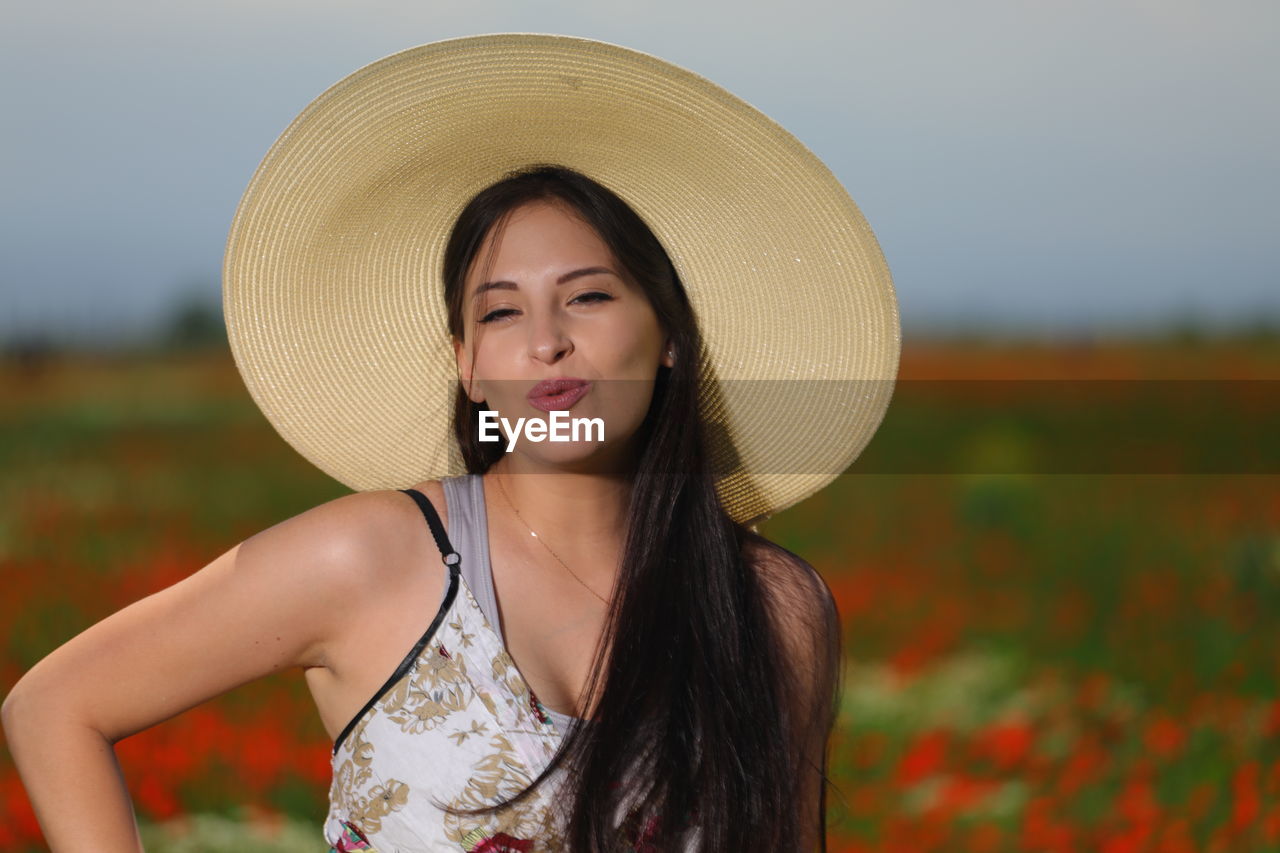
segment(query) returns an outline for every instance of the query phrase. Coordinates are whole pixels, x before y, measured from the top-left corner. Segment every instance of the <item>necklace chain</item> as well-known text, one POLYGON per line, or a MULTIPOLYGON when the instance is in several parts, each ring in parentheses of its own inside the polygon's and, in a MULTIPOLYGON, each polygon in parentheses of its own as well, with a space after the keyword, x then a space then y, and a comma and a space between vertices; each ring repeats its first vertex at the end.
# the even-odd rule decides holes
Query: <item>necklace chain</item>
POLYGON ((609 601, 598 594, 577 575, 543 540, 532 528, 519 512, 510 498, 503 484, 503 476, 496 476, 497 483, 505 501, 517 517, 530 533, 532 538, 536 539, 548 553, 586 589, 607 605, 609 601))

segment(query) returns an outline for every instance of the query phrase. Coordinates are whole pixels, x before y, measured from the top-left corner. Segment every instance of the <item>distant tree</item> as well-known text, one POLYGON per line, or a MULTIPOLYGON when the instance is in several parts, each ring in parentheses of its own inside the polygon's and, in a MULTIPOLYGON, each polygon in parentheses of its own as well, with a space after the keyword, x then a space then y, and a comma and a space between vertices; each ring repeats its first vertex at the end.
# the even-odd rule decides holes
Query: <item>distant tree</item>
POLYGON ((165 325, 162 341, 167 346, 182 349, 210 349, 228 346, 225 325, 220 305, 201 294, 190 293, 177 303, 165 325))
POLYGON ((1256 344, 1273 344, 1280 340, 1280 318, 1261 311, 1249 321, 1244 324, 1239 335, 1246 341, 1256 344))
POLYGON ((1182 310, 1168 322, 1165 331, 1166 339, 1182 348, 1195 349, 1208 343, 1209 333, 1205 319, 1192 310, 1182 310))
POLYGON ((45 371, 58 354, 58 347, 48 334, 40 331, 25 331, 14 334, 3 342, 3 358, 16 368, 17 374, 22 380, 33 380, 42 377, 45 371))

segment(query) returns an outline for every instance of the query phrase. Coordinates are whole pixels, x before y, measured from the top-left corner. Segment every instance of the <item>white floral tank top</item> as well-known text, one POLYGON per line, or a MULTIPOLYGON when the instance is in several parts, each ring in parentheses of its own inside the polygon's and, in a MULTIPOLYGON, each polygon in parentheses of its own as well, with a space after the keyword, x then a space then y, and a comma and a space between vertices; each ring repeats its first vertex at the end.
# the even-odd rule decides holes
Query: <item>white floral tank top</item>
MULTIPOLYGON (((333 748, 329 808, 323 832, 330 852, 415 853, 422 851, 504 853, 565 850, 566 803, 557 795, 563 784, 565 768, 558 768, 528 799, 486 816, 452 815, 438 804, 471 808, 488 805, 522 791, 547 766, 572 718, 543 707, 505 649, 493 598, 481 477, 466 475, 443 480, 452 541, 427 497, 415 490, 402 490, 419 504, 450 573, 441 605, 427 629, 386 682, 340 733, 333 748)), ((634 833, 636 849, 645 849, 643 833, 634 833)))

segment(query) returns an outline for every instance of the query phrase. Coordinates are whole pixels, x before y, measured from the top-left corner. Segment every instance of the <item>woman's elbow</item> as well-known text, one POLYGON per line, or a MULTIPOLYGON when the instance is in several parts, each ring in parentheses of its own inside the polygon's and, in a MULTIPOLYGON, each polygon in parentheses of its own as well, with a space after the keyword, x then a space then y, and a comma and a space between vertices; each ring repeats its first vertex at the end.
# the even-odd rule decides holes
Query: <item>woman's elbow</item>
POLYGON ((20 681, 9 690, 0 706, 0 724, 3 728, 5 739, 12 749, 15 742, 21 739, 31 720, 40 715, 35 707, 38 703, 32 701, 29 690, 23 686, 24 682, 20 681))
POLYGON ((73 715, 73 706, 65 693, 49 682, 48 673, 38 663, 11 687, 0 706, 0 722, 3 726, 6 742, 11 744, 26 737, 28 733, 38 729, 43 730, 55 723, 69 722, 73 715))

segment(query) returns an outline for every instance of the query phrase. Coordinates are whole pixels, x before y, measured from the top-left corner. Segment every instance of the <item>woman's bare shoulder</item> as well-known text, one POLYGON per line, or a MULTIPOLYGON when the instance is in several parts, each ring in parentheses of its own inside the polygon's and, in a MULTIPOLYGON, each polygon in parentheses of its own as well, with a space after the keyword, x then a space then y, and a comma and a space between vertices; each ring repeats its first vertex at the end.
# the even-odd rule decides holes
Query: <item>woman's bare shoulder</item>
MULTIPOLYGON (((443 482, 437 479, 420 482, 411 487, 423 493, 430 501, 442 520, 447 526, 448 518, 443 482)), ((399 496, 404 499, 403 495, 399 496)))
POLYGON ((282 557, 296 555, 311 561, 322 558, 327 562, 340 563, 351 557, 367 556, 369 551, 374 551, 396 525, 402 502, 412 508, 408 499, 392 490, 376 490, 353 493, 329 500, 269 526, 244 540, 240 546, 242 554, 248 550, 269 548, 282 557))
POLYGON ((748 531, 742 542, 742 553, 747 564, 754 569, 769 608, 792 652, 806 658, 819 654, 821 649, 836 641, 840 633, 839 617, 834 597, 829 586, 819 572, 808 562, 797 554, 757 533, 748 531))
POLYGON ((800 594, 806 591, 811 595, 829 594, 829 590, 818 571, 803 558, 779 544, 757 533, 748 530, 742 540, 742 554, 744 559, 755 571, 760 580, 768 587, 784 593, 800 594))
MULTIPOLYGON (((241 558, 251 560, 255 551, 269 552, 271 562, 290 564, 302 575, 323 573, 329 582, 348 589, 335 589, 339 594, 356 591, 380 580, 378 572, 396 570, 396 555, 419 543, 426 526, 421 511, 410 497, 395 489, 356 492, 327 501, 273 525, 246 539, 240 546, 241 558)), ((438 480, 419 483, 413 487, 424 494, 447 523, 447 516, 442 485, 438 480)))

